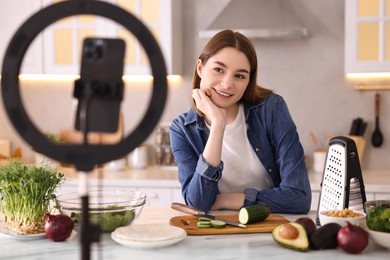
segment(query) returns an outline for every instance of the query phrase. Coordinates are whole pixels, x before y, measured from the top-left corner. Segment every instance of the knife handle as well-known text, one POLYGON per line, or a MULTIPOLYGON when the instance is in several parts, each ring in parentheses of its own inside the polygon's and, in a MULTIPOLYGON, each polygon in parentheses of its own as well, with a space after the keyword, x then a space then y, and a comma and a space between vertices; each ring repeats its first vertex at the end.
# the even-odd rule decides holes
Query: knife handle
POLYGON ((201 216, 207 214, 203 211, 200 211, 200 210, 191 206, 176 202, 174 202, 171 204, 171 208, 178 211, 189 214, 194 215, 201 216))

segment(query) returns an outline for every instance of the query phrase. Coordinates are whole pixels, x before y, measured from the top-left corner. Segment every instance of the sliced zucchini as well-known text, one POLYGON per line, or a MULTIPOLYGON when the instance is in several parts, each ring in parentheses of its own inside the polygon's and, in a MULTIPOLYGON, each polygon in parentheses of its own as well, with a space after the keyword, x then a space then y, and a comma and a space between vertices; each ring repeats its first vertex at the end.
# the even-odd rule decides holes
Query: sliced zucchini
POLYGON ((205 221, 206 222, 210 222, 211 220, 211 219, 204 217, 200 217, 199 216, 198 221, 201 222, 205 221))
POLYGON ((270 208, 264 205, 261 205, 257 204, 259 205, 254 205, 246 207, 241 208, 239 212, 239 222, 242 224, 251 224, 257 222, 263 221, 264 220, 269 216, 271 212, 270 208))
POLYGON ((197 227, 200 228, 208 228, 212 227, 211 224, 211 222, 210 221, 206 222, 208 221, 198 221, 197 223, 197 227))
POLYGON ((226 226, 226 223, 222 221, 209 219, 210 218, 200 217, 198 218, 197 227, 202 228, 210 228, 208 227, 222 228, 226 226))
POLYGON ((225 227, 226 225, 227 224, 223 221, 217 220, 211 220, 210 223, 212 227, 221 228, 225 227))

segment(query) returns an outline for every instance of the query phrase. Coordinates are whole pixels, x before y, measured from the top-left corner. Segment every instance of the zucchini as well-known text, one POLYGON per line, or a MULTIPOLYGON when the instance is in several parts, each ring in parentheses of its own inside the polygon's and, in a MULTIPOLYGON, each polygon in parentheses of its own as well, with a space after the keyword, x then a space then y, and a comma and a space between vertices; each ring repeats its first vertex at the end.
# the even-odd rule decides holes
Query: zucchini
POLYGON ((212 227, 211 224, 210 220, 209 222, 205 221, 198 221, 197 223, 197 227, 200 228, 208 228, 212 227))
POLYGON ((199 217, 198 220, 200 222, 210 222, 211 220, 211 219, 204 217, 199 217))
POLYGON ((257 222, 263 221, 264 220, 269 216, 271 212, 270 208, 264 205, 256 204, 258 205, 254 205, 246 207, 241 208, 239 212, 239 222, 242 224, 251 224, 257 222))
POLYGON ((211 220, 210 223, 212 227, 221 228, 225 227, 226 225, 227 224, 223 221, 217 220, 211 220))
POLYGON ((197 227, 200 228, 208 228, 213 227, 218 228, 222 228, 226 226, 226 223, 222 221, 209 219, 210 218, 200 217, 199 216, 197 223, 197 227))

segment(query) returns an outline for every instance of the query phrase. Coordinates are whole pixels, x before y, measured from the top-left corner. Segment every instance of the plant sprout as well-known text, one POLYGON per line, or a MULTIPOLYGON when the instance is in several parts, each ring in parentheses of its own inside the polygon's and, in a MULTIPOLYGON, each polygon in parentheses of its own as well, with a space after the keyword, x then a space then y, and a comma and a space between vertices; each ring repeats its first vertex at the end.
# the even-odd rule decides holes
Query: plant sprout
POLYGON ((50 201, 56 198, 54 193, 57 187, 62 183, 64 175, 55 169, 43 164, 38 166, 32 165, 28 165, 19 160, 12 160, 5 165, 0 166, 0 211, 2 214, 4 227, 8 228, 22 234, 32 234, 44 232, 44 227, 45 223, 44 218, 45 214, 50 211, 50 201))

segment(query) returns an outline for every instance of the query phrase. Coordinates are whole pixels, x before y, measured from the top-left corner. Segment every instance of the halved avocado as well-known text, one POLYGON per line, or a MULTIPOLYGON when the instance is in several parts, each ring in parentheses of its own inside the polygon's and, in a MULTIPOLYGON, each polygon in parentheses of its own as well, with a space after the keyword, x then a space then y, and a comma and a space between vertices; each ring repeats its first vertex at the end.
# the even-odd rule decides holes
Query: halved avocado
POLYGON ((272 232, 272 236, 275 241, 282 246, 291 249, 304 252, 309 250, 309 241, 304 227, 300 223, 289 222, 275 227, 272 232))

